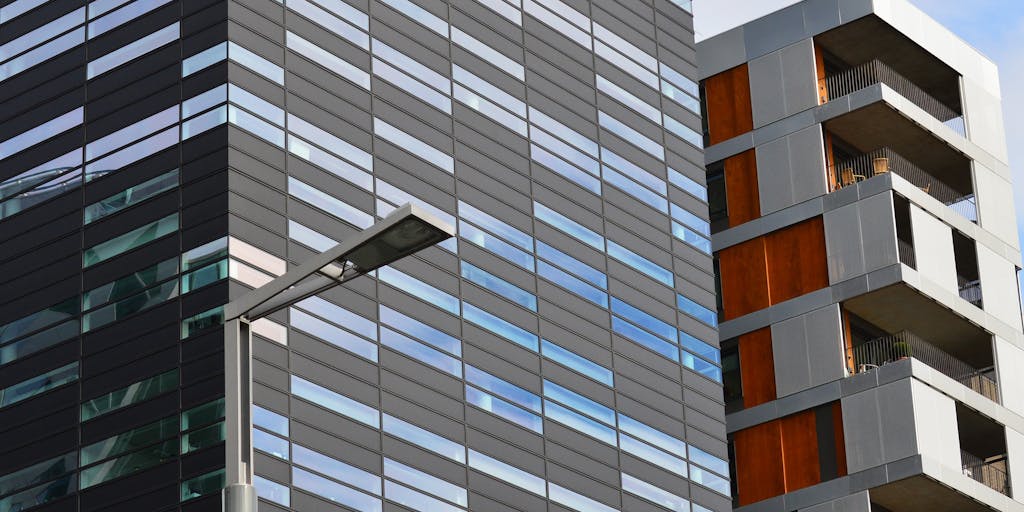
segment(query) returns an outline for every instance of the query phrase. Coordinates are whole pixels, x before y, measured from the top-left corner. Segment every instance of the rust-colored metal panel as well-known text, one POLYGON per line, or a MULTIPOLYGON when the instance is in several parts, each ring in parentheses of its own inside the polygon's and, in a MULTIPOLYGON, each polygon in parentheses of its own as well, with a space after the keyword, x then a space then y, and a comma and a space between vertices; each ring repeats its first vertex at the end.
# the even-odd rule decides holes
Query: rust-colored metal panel
POLYGON ((733 227, 760 217, 759 193, 755 150, 752 149, 728 158, 724 162, 724 170, 729 227, 733 227))
POLYGON ((710 144, 716 144, 752 130, 753 124, 748 69, 747 64, 743 64, 708 78, 704 81, 707 118, 710 144))
POLYGON ((730 320, 769 306, 768 280, 764 237, 759 237, 724 249, 718 253, 719 259, 722 302, 725 320, 730 320))
POLYGON ((790 492, 819 483, 821 479, 815 414, 813 408, 781 419, 782 453, 785 478, 785 492, 790 492))
POLYGON ((828 286, 828 274, 823 219, 819 216, 771 233, 766 236, 766 247, 770 302, 776 304, 828 286))
POLYGON ((833 403, 832 411, 833 425, 835 436, 835 448, 838 476, 843 476, 847 475, 847 460, 845 450, 845 436, 843 426, 841 403, 839 400, 833 403))
POLYGON ((738 344, 743 399, 744 407, 751 407, 777 399, 776 394, 771 332, 770 327, 766 327, 740 336, 738 344))
POLYGON ((740 507, 785 493, 784 469, 782 455, 782 436, 780 428, 780 419, 738 431, 734 435, 734 444, 737 493, 740 507))
POLYGON ((816 41, 814 43, 814 50, 816 65, 817 77, 819 100, 819 104, 823 104, 829 101, 829 97, 826 80, 825 65, 823 51, 816 41))

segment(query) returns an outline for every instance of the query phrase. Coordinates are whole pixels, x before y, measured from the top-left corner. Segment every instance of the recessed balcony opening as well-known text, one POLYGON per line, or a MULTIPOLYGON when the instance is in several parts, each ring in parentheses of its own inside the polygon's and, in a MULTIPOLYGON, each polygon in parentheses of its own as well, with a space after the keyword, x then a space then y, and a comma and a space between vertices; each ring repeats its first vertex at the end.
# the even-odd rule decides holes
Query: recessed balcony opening
POLYGON ((741 374, 738 345, 738 339, 733 338, 722 342, 721 346, 723 381, 723 391, 725 403, 725 411, 727 415, 744 409, 741 374))
POLYGON ((991 341, 987 343, 967 343, 953 344, 947 342, 940 345, 908 328, 895 331, 889 331, 846 309, 845 313, 847 321, 846 345, 847 349, 846 355, 848 371, 852 374, 870 372, 882 366, 910 358, 914 358, 993 401, 999 401, 991 341))
POLYGON ((916 258, 913 239, 913 233, 910 214, 909 203, 906 199, 898 195, 894 195, 894 209, 898 256, 901 263, 911 268, 916 269, 916 258))
POLYGON ((884 103, 877 103, 825 122, 829 188, 834 191, 886 173, 894 173, 971 221, 977 223, 977 217, 971 163, 966 156, 884 103))
POLYGON ((960 297, 979 308, 983 307, 976 243, 971 239, 957 231, 953 229, 953 245, 957 278, 958 289, 960 297))
POLYGON ((841 97, 878 83, 883 83, 962 135, 965 134, 960 88, 960 77, 957 72, 923 48, 876 16, 868 16, 817 36, 814 41, 820 54, 825 73, 824 83, 819 84, 823 102, 841 97))
POLYGON ((960 403, 956 403, 956 412, 961 452, 961 461, 963 474, 1005 495, 1010 496, 1010 481, 1008 477, 1008 468, 1005 432, 1003 426, 960 403))

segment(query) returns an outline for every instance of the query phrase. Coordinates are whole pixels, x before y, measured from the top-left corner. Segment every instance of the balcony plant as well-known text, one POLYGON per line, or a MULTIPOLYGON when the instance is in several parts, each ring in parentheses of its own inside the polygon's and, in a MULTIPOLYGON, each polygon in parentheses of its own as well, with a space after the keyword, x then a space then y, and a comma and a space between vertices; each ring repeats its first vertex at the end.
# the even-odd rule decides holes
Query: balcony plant
POLYGON ((895 359, 898 360, 906 359, 912 357, 913 353, 913 348, 908 342, 904 341, 896 341, 893 345, 893 354, 895 359))

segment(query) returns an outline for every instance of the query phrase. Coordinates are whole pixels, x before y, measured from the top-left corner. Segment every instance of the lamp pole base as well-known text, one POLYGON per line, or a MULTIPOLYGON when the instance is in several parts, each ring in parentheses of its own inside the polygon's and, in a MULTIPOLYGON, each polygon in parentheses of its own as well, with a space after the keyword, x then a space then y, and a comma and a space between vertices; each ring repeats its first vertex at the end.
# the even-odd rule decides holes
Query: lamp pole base
POLYGON ((250 484, 229 484, 223 491, 223 512, 257 512, 257 493, 255 487, 250 484))

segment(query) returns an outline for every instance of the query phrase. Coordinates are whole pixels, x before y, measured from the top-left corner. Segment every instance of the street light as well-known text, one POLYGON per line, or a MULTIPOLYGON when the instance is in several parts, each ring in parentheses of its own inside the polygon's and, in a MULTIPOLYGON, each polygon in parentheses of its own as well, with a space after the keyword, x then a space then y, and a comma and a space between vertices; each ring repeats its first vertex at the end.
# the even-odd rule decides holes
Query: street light
POLYGON ((257 495, 253 485, 251 396, 251 322, 288 307, 302 300, 454 236, 454 227, 416 205, 406 204, 375 224, 258 288, 224 306, 225 334, 225 427, 229 435, 226 441, 226 484, 223 496, 224 512, 251 512, 256 510, 257 495))

